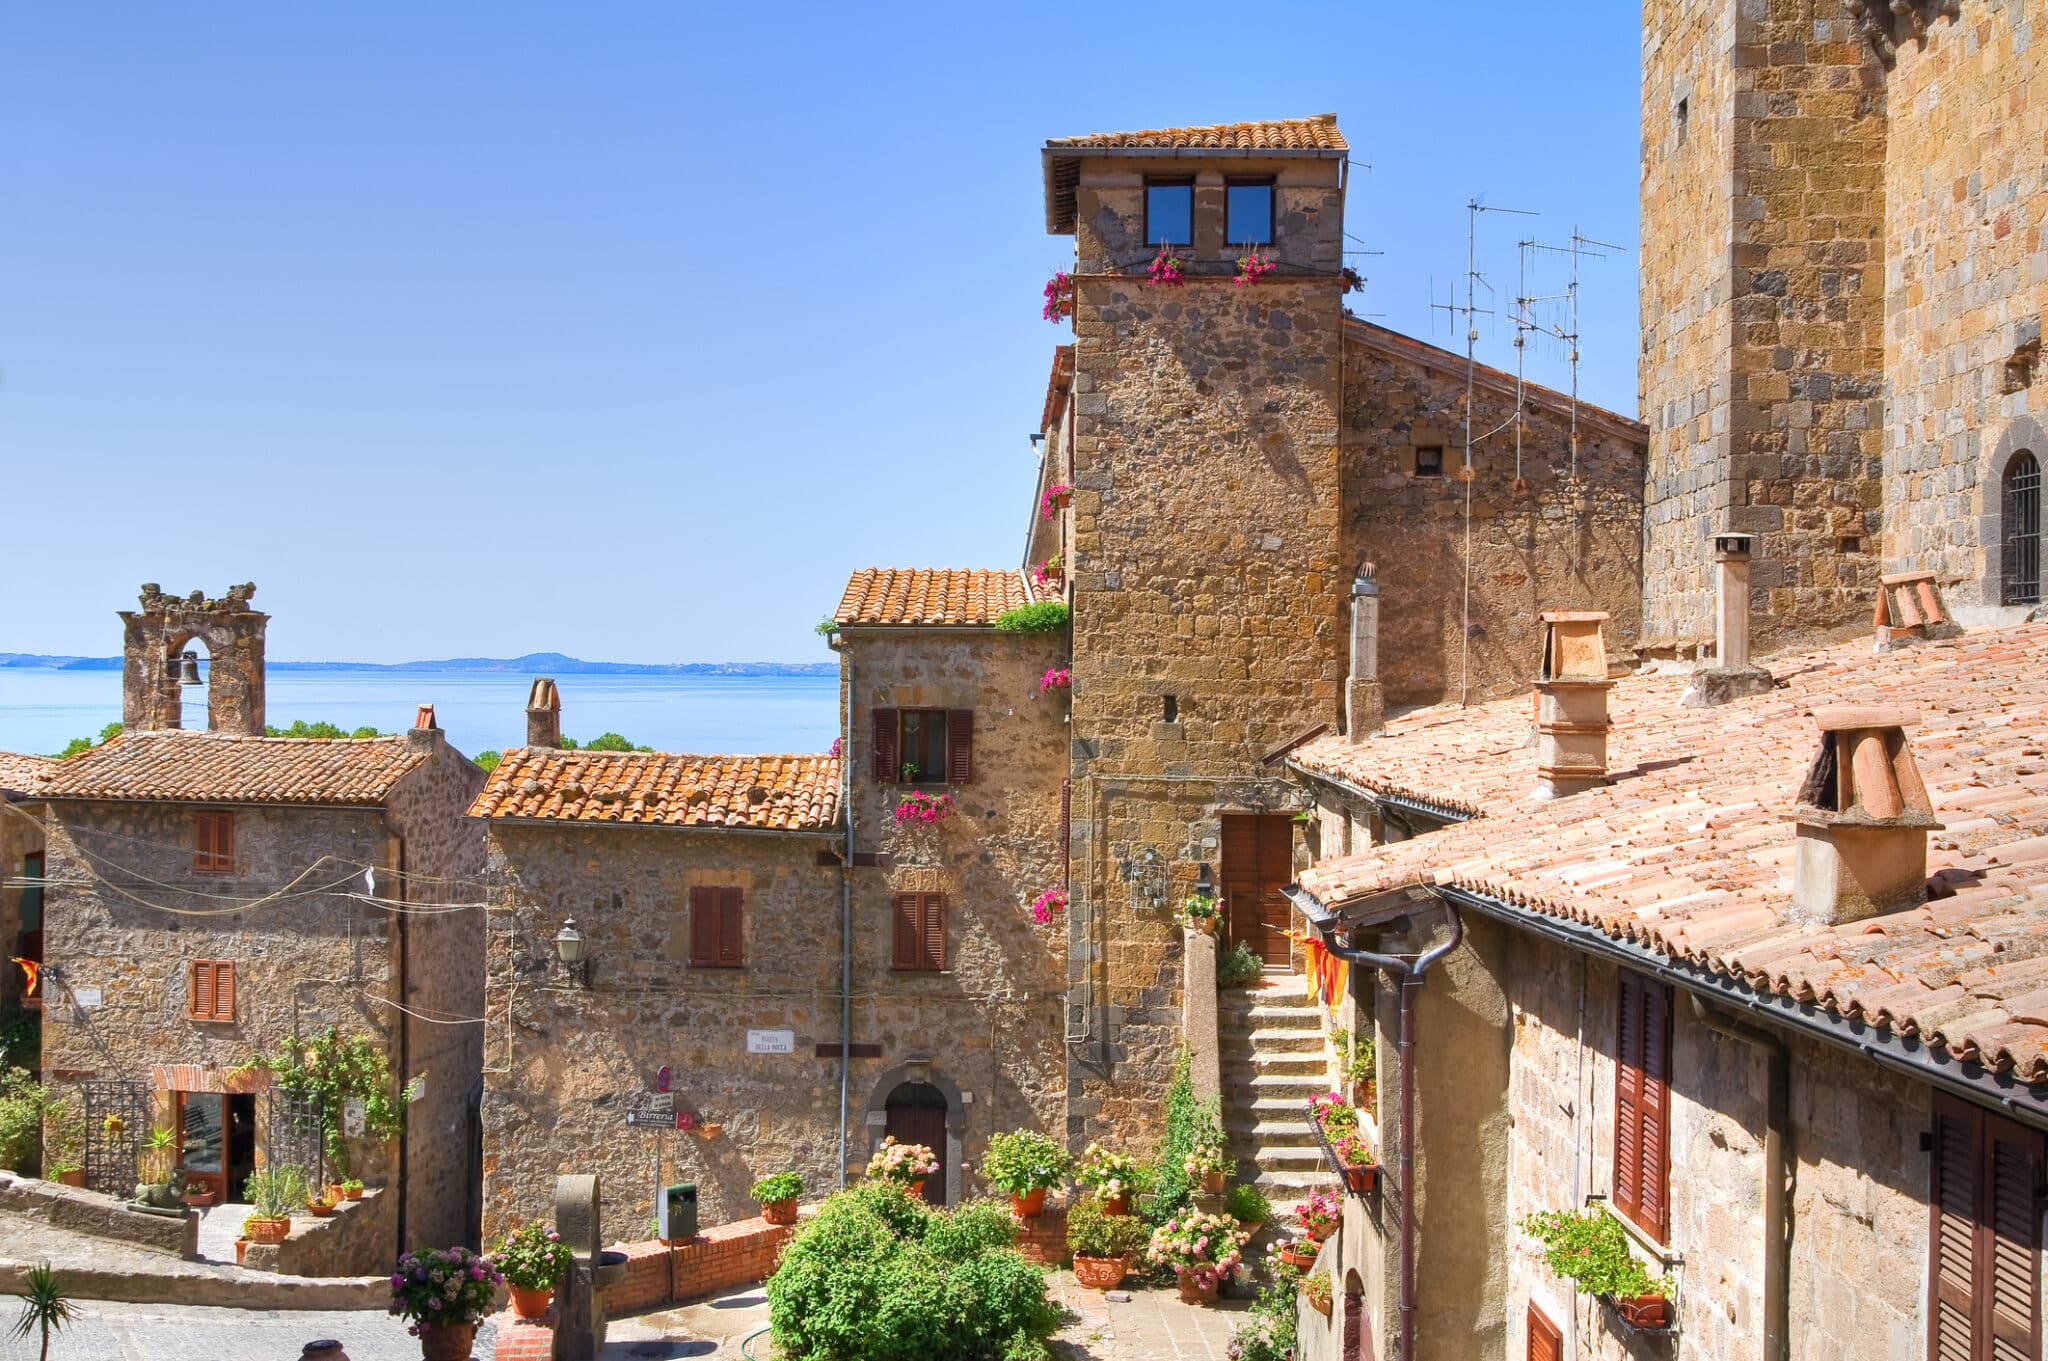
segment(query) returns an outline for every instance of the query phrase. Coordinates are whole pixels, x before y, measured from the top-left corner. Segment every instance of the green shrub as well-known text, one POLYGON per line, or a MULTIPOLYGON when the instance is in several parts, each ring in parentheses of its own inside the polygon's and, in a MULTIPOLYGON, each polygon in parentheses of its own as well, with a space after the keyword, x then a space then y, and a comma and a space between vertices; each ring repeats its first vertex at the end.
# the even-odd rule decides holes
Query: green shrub
POLYGON ((43 1129, 45 1116, 52 1104, 48 1091, 23 1068, 11 1067, 0 1073, 0 1167, 21 1175, 34 1176, 40 1172, 43 1158, 43 1129))
POLYGON ((849 1200, 877 1216, 896 1236, 922 1240, 932 1217, 931 1207, 919 1197, 910 1195, 906 1184, 900 1182, 876 1180, 864 1182, 834 1196, 826 1203, 849 1200))
POLYGON ((1272 1207, 1270 1200, 1249 1183, 1237 1183, 1230 1188, 1225 1198, 1225 1210, 1232 1218, 1244 1223, 1258 1225, 1270 1218, 1272 1207))
POLYGON ((995 627, 1000 631, 1020 633, 1051 633, 1066 629, 1070 619, 1069 607, 1063 601, 1043 601, 1001 612, 996 618, 995 627))
POLYGON ((1089 1194, 1070 1206, 1066 1225, 1066 1242, 1070 1252, 1092 1257, 1122 1257, 1134 1259, 1145 1251, 1149 1238, 1148 1224, 1137 1216, 1105 1214, 1097 1197, 1089 1194))
POLYGON ((474 764, 487 773, 494 771, 502 762, 502 751, 488 749, 477 753, 472 759, 474 764))
POLYGON ((1019 1226, 1005 1203, 994 1200, 976 1200, 963 1205, 947 1214, 930 1216, 924 1238, 925 1245, 938 1257, 949 1262, 963 1262, 983 1253, 1014 1246, 1019 1226))
POLYGON ((1164 1132, 1151 1173, 1152 1194, 1145 1208, 1146 1218, 1153 1223, 1163 1223, 1184 1208, 1192 1199, 1193 1188, 1183 1163, 1194 1147, 1200 1127, 1200 1107, 1193 1090, 1191 1075, 1191 1057, 1185 1045, 1181 1046, 1164 1103, 1164 1132))
POLYGON ((998 1133, 991 1136, 982 1165, 983 1174, 990 1184, 1012 1196, 1021 1196, 1040 1189, 1050 1189, 1059 1185, 1071 1169, 1073 1161, 1062 1144, 1045 1134, 1025 1129, 1009 1133, 998 1133))
POLYGON ((792 1170, 772 1174, 755 1182, 749 1191, 750 1198, 760 1204, 771 1204, 798 1197, 802 1194, 803 1184, 801 1174, 792 1170))
POLYGON ((1218 986, 1222 988, 1241 987, 1255 982, 1263 975, 1264 961, 1260 954, 1244 941, 1235 941, 1226 948, 1218 962, 1216 972, 1218 986))
POLYGON ((1520 1227, 1543 1244, 1545 1261, 1555 1273, 1574 1281, 1581 1292, 1625 1299, 1654 1294, 1670 1298, 1674 1286, 1669 1276, 1653 1276, 1634 1254, 1621 1222, 1601 1207, 1578 1212, 1552 1212, 1526 1216, 1520 1227))
POLYGON ((987 1251, 958 1263, 947 1277, 948 1291, 959 1319, 950 1356, 977 1357, 996 1350, 1011 1361, 1031 1361, 1047 1355, 1046 1340, 1060 1327, 1063 1312, 1049 1297, 1045 1272, 1011 1251, 987 1251))
POLYGON ((372 738, 387 735, 370 726, 362 726, 352 730, 345 730, 337 725, 324 721, 309 722, 299 718, 286 728, 280 728, 274 725, 266 725, 264 735, 270 737, 325 739, 323 740, 372 738))
POLYGON ((1243 1323, 1235 1330, 1228 1352, 1235 1361, 1290 1361, 1297 1346, 1296 1298, 1303 1273, 1297 1268, 1280 1263, 1273 1270, 1269 1284, 1259 1292, 1243 1323))

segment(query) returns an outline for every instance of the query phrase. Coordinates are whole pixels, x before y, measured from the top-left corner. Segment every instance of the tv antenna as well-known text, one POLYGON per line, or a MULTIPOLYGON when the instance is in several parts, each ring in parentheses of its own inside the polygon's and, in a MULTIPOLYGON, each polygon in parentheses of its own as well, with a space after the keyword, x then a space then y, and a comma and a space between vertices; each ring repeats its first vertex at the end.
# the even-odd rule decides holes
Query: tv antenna
POLYGON ((1518 362, 1518 477, 1519 473, 1519 420, 1521 404, 1521 354, 1525 331, 1540 331, 1565 343, 1570 367, 1570 424, 1569 445, 1572 477, 1576 477, 1580 442, 1578 427, 1578 378, 1581 353, 1579 306, 1580 264, 1582 259, 1607 259, 1610 252, 1620 252, 1626 248, 1590 238, 1574 227, 1568 246, 1551 245, 1533 240, 1522 242, 1524 268, 1528 253, 1536 250, 1570 257, 1570 278, 1564 294, 1517 298, 1516 339, 1518 362), (1561 300, 1565 301, 1567 317, 1562 325, 1546 326, 1537 323, 1527 304, 1539 301, 1561 300))

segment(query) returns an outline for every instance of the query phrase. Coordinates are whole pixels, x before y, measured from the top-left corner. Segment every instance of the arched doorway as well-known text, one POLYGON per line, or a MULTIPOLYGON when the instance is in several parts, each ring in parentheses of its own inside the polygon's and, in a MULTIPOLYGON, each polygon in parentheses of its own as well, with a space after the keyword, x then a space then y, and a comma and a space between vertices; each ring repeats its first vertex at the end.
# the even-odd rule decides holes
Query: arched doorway
POLYGON ((2042 534, 2040 463, 2031 451, 2022 449, 2013 454, 2003 475, 2001 490, 2001 603, 2011 605, 2035 604, 2042 600, 2041 544, 2042 534))
POLYGON ((926 1082, 908 1081, 896 1085, 885 1101, 886 1118, 885 1133, 900 1143, 922 1144, 933 1150, 939 1165, 935 1173, 926 1178, 922 1196, 932 1205, 944 1205, 947 1201, 948 1170, 948 1100, 938 1088, 926 1082))

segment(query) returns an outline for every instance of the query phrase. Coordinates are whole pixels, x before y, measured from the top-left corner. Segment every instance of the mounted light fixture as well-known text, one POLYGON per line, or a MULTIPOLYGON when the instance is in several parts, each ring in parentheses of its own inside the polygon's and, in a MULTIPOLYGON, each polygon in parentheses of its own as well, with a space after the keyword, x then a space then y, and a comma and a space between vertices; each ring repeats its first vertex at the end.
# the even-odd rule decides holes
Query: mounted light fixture
POLYGON ((567 974, 579 986, 588 987, 587 940, 577 929, 574 917, 568 917, 554 938, 556 953, 567 974))
POLYGON ((181 654, 180 660, 179 685, 183 687, 199 687, 205 684, 199 670, 197 652, 186 651, 181 654))

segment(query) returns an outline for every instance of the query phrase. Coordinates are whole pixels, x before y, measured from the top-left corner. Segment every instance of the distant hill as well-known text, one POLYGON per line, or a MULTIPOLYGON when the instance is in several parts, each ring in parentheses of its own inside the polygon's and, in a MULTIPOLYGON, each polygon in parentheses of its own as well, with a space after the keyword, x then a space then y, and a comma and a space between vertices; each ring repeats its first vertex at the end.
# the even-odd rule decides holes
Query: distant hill
MULTIPOLYGON (((564 675, 587 674, 738 676, 812 676, 837 675, 837 663, 708 662, 704 663, 642 664, 583 660, 548 651, 511 658, 465 658, 385 664, 357 662, 267 662, 268 669, 280 671, 460 672, 564 675)), ((28 667, 88 671, 121 670, 121 657, 84 657, 0 652, 0 667, 28 667)))

